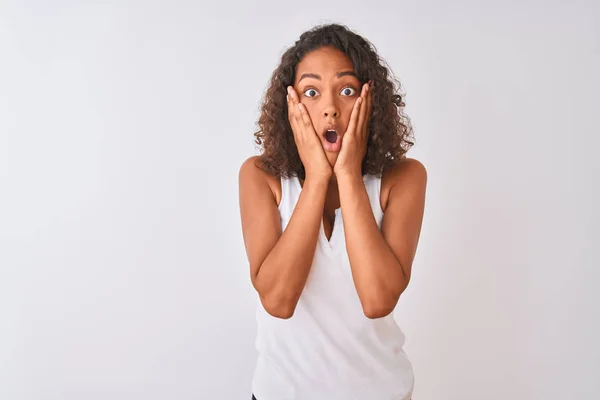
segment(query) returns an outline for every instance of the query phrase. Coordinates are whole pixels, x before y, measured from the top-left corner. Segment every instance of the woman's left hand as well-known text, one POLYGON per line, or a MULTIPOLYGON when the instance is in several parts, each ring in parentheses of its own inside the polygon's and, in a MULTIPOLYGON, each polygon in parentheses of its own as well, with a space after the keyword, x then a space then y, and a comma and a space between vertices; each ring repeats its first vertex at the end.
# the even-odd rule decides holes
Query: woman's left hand
POLYGON ((353 107, 348 127, 342 139, 342 144, 340 152, 334 166, 334 175, 339 176, 345 174, 356 174, 362 177, 362 162, 366 153, 366 148, 369 131, 368 123, 372 112, 372 81, 363 85, 360 96, 356 101, 353 107))

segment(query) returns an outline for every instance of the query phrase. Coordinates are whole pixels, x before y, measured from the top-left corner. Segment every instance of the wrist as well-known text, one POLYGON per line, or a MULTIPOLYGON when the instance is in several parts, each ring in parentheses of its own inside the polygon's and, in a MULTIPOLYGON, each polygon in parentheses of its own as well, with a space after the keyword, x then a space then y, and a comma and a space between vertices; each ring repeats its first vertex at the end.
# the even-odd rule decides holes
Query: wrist
POLYGON ((307 174, 306 176, 304 185, 307 186, 307 185, 316 186, 323 186, 327 187, 328 186, 331 179, 331 174, 307 174))
POLYGON ((358 178, 362 178, 362 172, 360 167, 356 168, 348 169, 339 169, 335 171, 336 178, 338 181, 343 180, 350 180, 358 178))

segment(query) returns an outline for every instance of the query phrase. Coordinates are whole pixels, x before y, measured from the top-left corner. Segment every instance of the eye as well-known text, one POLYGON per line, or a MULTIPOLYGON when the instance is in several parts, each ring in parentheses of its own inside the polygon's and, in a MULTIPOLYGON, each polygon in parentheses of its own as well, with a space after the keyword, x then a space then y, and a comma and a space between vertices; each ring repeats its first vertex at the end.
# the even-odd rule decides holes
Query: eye
POLYGON ((304 95, 309 98, 315 97, 318 93, 314 88, 311 88, 304 91, 304 95))
POLYGON ((346 87, 342 89, 341 94, 344 96, 351 96, 355 94, 356 92, 356 90, 354 88, 350 87, 346 87))

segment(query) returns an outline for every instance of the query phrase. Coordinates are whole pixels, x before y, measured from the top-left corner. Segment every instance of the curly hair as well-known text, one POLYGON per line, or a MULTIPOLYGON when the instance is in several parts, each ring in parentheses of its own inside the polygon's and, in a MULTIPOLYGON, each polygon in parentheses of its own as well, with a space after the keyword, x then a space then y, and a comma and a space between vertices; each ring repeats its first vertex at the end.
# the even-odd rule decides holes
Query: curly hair
POLYGON ((273 73, 261 106, 261 114, 257 123, 259 130, 254 133, 256 144, 262 145, 261 168, 270 174, 276 176, 305 178, 305 170, 300 158, 287 113, 287 87, 293 85, 295 81, 296 68, 305 55, 322 47, 331 46, 345 53, 352 62, 356 74, 362 85, 373 79, 373 107, 369 125, 369 133, 366 153, 362 163, 362 173, 380 176, 384 169, 393 165, 402 158, 412 145, 413 133, 409 118, 402 112, 405 104, 401 95, 396 92, 400 85, 382 59, 377 54, 374 46, 367 40, 340 24, 330 24, 317 26, 301 35, 294 45, 285 51, 281 58, 280 64, 273 73))

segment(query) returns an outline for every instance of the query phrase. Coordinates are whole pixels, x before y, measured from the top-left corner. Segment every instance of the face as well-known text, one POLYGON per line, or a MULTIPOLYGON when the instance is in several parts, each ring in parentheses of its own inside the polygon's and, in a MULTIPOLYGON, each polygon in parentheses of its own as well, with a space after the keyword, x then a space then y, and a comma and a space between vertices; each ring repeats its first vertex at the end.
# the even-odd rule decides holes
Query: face
POLYGON ((360 94, 361 84, 355 74, 352 62, 344 53, 332 47, 324 47, 307 54, 297 66, 294 88, 300 100, 306 108, 311 119, 316 132, 321 141, 329 162, 333 167, 341 148, 341 141, 348 126, 353 106, 360 94))

